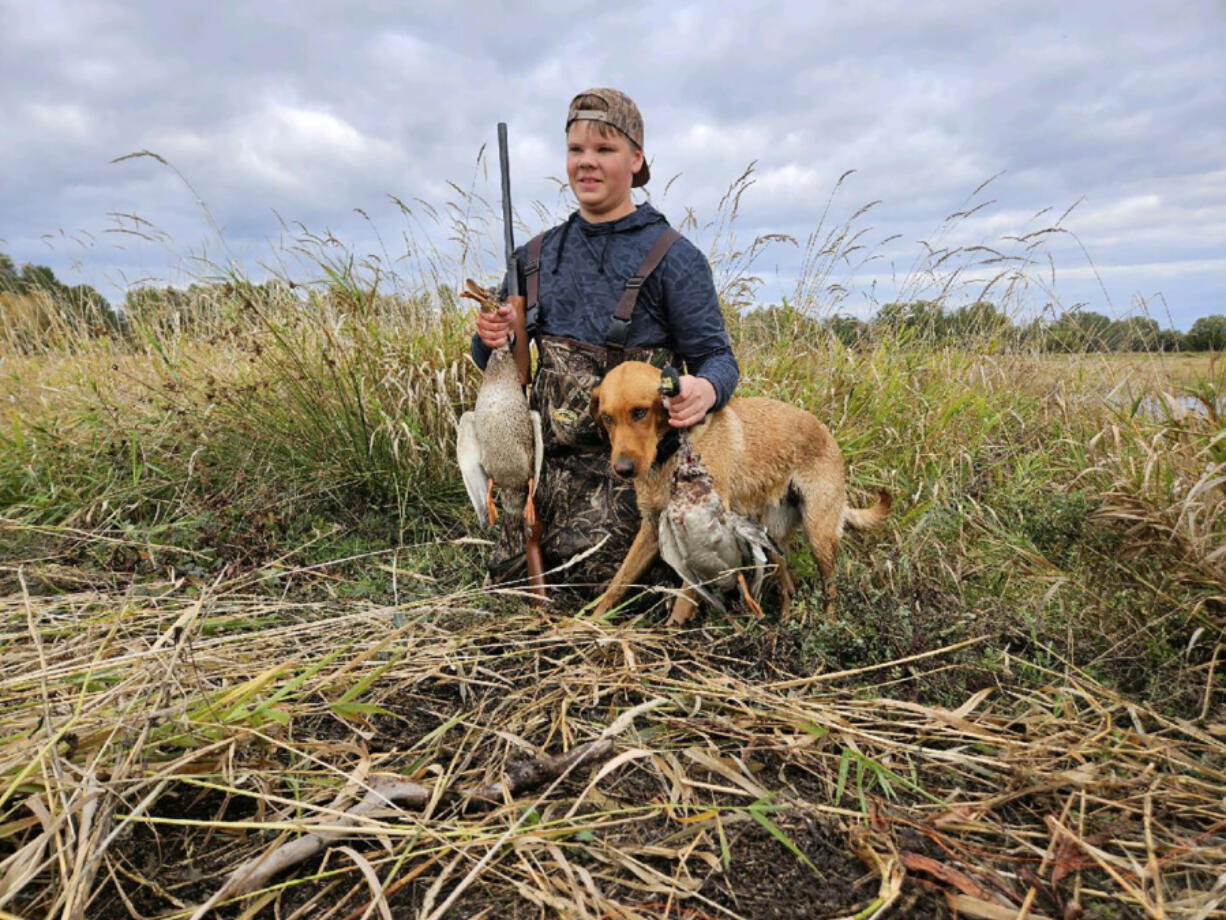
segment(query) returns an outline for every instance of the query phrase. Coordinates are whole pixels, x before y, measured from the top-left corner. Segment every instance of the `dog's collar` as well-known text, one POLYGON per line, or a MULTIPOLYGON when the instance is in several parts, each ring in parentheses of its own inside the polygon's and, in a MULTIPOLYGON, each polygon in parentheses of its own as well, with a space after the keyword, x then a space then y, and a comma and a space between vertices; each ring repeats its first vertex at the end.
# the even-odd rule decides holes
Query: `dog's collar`
POLYGON ((658 441, 656 455, 652 468, 659 468, 678 452, 681 446, 683 429, 672 428, 658 441))

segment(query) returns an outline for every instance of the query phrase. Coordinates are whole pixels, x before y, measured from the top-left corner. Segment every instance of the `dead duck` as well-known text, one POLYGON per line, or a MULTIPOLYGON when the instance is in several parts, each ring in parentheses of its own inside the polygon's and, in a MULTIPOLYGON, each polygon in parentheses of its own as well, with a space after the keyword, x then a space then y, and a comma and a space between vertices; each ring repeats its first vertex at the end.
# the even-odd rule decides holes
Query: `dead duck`
MULTIPOLYGON (((543 459, 543 444, 540 414, 529 409, 527 397, 520 382, 510 342, 492 350, 473 410, 463 413, 457 425, 456 453, 467 492, 482 525, 497 521, 492 489, 499 488, 504 512, 522 514, 527 525, 535 525, 536 519, 534 497, 543 459)), ((461 296, 476 300, 485 313, 499 309, 498 301, 469 279, 461 296)))
MULTIPOLYGON (((762 617, 762 611, 756 600, 761 588, 768 557, 777 558, 782 555, 762 524, 728 509, 716 490, 711 477, 692 450, 689 439, 683 436, 669 501, 658 521, 660 555, 682 578, 686 586, 723 614, 727 611, 721 596, 739 586, 746 603, 757 616, 762 617), (753 570, 752 586, 746 585, 744 570, 751 565, 753 570)), ((696 609, 692 600, 679 598, 670 621, 678 625, 687 621, 696 609)))

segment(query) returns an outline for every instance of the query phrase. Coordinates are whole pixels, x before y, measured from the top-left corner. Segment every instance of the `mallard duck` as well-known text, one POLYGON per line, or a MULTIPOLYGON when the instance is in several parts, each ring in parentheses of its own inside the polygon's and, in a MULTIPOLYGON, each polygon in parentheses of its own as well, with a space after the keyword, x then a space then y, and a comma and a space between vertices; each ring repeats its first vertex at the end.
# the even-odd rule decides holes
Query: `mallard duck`
POLYGON ((720 595, 739 586, 747 605, 760 617, 763 613, 755 598, 760 592, 769 553, 777 557, 782 555, 762 524, 728 509, 716 491, 713 480, 692 450, 689 440, 683 436, 678 464, 674 473, 670 499, 659 520, 658 528, 661 557, 681 576, 685 584, 720 612, 727 612, 720 595), (744 570, 750 564, 754 572, 752 587, 746 585, 744 570))
MULTIPOLYGON (((492 492, 495 486, 500 490, 503 509, 510 514, 522 512, 527 525, 535 525, 536 519, 534 497, 543 459, 543 444, 540 414, 529 409, 528 400, 520 381, 510 342, 492 351, 478 392, 474 409, 463 414, 457 425, 456 451, 466 490, 482 524, 487 525, 498 520, 492 492)), ((478 301, 483 312, 493 312, 499 308, 498 302, 470 280, 461 295, 478 301)))

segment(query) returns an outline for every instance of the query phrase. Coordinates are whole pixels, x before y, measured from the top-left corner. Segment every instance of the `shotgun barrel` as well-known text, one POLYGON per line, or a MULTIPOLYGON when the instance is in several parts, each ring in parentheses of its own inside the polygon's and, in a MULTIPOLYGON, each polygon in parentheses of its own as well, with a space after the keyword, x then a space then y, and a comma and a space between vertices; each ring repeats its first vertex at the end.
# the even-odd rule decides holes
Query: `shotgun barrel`
POLYGON ((497 128, 500 168, 505 251, 508 282, 508 297, 520 296, 517 267, 514 252, 514 241, 510 178, 507 123, 499 121, 497 128))
POLYGON ((498 136, 507 281, 507 300, 513 308, 513 335, 512 350, 522 386, 527 386, 531 378, 531 360, 526 323, 526 303, 519 284, 519 273, 515 254, 510 182, 510 172, 506 123, 500 122, 497 126, 498 136))

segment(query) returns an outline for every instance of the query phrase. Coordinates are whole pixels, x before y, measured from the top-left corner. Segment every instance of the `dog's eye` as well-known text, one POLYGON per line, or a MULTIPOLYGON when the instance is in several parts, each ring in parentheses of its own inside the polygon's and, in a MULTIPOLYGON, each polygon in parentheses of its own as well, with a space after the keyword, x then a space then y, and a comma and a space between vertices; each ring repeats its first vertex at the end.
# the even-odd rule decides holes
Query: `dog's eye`
POLYGON ((632 420, 638 422, 646 418, 648 414, 648 409, 640 407, 632 410, 631 415, 632 420))
POLYGON ((602 423, 606 426, 610 426, 614 424, 614 420, 612 416, 608 414, 602 414, 600 418, 602 423))

